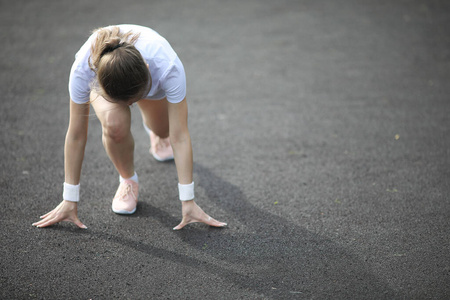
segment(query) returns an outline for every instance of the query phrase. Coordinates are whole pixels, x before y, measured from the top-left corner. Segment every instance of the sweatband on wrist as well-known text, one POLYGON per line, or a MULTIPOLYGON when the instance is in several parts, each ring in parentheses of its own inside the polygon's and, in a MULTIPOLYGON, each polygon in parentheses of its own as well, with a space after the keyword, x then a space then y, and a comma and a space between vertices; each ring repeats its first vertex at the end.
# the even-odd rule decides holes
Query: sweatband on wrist
POLYGON ((192 184, 182 184, 178 183, 179 195, 179 199, 182 201, 186 201, 193 200, 194 198, 194 182, 190 183, 192 184))
POLYGON ((73 202, 79 202, 80 184, 76 185, 69 184, 64 182, 63 199, 64 200, 70 201, 73 202))

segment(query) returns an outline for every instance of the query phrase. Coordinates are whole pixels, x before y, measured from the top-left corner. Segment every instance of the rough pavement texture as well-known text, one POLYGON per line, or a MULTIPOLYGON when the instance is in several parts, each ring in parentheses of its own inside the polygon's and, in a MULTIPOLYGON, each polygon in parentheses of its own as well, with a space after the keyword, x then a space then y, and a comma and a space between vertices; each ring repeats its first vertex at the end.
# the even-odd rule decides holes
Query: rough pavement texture
POLYGON ((450 6, 448 1, 391 0, 263 1, 252 0, 86 1, 0 1, 0 81, 1 99, 0 122, 1 255, 0 298, 5 299, 442 299, 450 297, 450 179, 450 6), (68 122, 68 76, 74 55, 93 28, 120 23, 136 23, 154 28, 170 41, 187 70, 191 134, 193 139, 197 201, 211 215, 230 224, 227 229, 215 229, 196 223, 176 233, 171 230, 180 220, 175 165, 157 163, 148 154, 148 142, 137 108, 133 108, 133 131, 136 141, 136 164, 142 185, 138 212, 130 217, 116 216, 109 207, 119 180, 103 149, 99 121, 92 115, 81 184, 83 192, 78 214, 89 230, 79 230, 71 223, 62 223, 47 229, 37 229, 30 225, 60 202, 63 182, 63 144, 68 122))

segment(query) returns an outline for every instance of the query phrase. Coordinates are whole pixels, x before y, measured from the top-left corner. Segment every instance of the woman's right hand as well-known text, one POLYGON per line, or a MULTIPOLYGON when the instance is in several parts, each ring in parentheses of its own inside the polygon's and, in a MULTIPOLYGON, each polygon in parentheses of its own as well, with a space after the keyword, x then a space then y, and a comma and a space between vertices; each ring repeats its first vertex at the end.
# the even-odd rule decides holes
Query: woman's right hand
POLYGON ((49 226, 62 221, 66 221, 71 222, 78 226, 78 227, 84 229, 88 228, 78 219, 77 212, 77 203, 63 200, 56 208, 44 215, 39 218, 43 219, 32 224, 32 225, 40 228, 49 226))

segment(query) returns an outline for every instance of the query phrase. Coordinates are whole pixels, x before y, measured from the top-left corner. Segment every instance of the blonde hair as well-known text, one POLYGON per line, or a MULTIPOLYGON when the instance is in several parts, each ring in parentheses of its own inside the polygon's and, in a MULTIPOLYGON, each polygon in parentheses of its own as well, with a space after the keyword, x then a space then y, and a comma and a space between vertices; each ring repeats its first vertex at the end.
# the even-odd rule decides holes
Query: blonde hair
POLYGON ((151 77, 146 63, 141 54, 134 45, 139 37, 139 34, 135 34, 130 31, 125 33, 121 32, 119 26, 101 28, 94 31, 97 35, 91 46, 91 54, 89 58, 89 66, 96 74, 96 86, 94 87, 97 93, 109 101, 118 102, 127 102, 130 100, 138 100, 145 97, 148 93, 151 87, 151 77))

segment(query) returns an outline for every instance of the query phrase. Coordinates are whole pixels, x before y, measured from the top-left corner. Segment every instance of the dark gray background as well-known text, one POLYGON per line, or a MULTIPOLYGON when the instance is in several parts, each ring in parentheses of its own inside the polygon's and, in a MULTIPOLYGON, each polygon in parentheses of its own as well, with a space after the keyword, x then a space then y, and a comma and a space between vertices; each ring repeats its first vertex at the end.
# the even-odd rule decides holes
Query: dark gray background
POLYGON ((290 0, 264 1, 251 0, 85 1, 0 1, 0 79, 1 99, 0 122, 1 253, 0 298, 5 299, 334 299, 442 299, 450 297, 449 216, 450 164, 450 6, 448 1, 290 0), (137 213, 129 218, 113 214, 110 207, 119 179, 102 146, 100 124, 91 110, 90 130, 82 177, 82 196, 78 216, 89 228, 84 231, 67 222, 41 230, 30 225, 60 202, 63 182, 63 144, 68 122, 68 76, 74 55, 94 28, 117 23, 134 23, 152 27, 169 40, 183 62, 187 71, 190 126, 194 149, 197 202, 211 215, 230 224, 227 229, 213 229, 201 224, 190 225, 178 233, 171 230, 180 220, 181 207, 177 197, 177 179, 174 163, 159 164, 148 155, 148 140, 137 108, 133 107, 133 131, 136 141, 136 165, 140 180, 141 194, 137 213))

